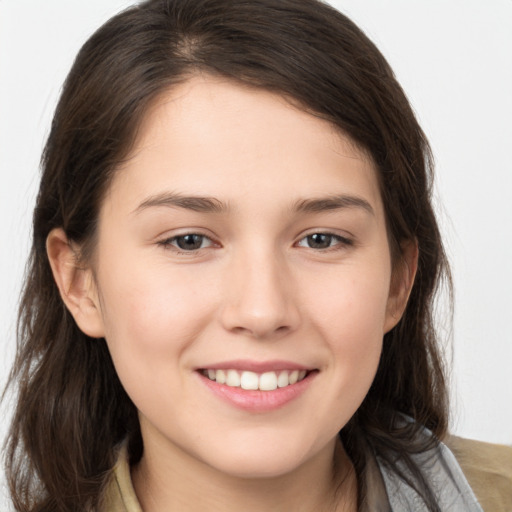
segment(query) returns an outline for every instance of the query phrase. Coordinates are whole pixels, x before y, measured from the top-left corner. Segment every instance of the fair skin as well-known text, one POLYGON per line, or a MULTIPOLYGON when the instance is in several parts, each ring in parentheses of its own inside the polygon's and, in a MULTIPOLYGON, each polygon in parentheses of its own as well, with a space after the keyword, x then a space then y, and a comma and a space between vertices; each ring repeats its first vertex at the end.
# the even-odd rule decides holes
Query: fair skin
POLYGON ((75 248, 58 228, 48 236, 48 254, 63 299, 81 329, 92 337, 105 337, 121 382, 139 411, 144 450, 141 462, 131 470, 135 489, 144 511, 255 510, 281 511, 356 510, 357 493, 353 468, 336 435, 363 401, 376 372, 384 334, 396 324, 402 313, 414 278, 416 245, 404 246, 405 264, 393 268, 375 168, 368 156, 326 122, 296 108, 278 94, 244 87, 222 79, 201 75, 162 95, 146 115, 130 157, 120 166, 102 205, 93 264, 78 267, 75 248))

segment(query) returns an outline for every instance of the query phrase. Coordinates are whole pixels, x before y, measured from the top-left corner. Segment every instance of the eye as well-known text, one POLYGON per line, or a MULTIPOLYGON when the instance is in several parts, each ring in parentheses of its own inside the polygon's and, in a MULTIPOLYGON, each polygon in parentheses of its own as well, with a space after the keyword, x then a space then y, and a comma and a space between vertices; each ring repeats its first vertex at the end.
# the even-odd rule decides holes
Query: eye
POLYGON ((345 246, 352 245, 352 241, 346 238, 336 235, 328 233, 313 233, 308 235, 300 240, 297 245, 300 247, 305 247, 313 249, 319 249, 319 250, 332 248, 338 246, 345 246))
POLYGON ((167 247, 169 246, 174 247, 182 251, 186 251, 190 252, 212 246, 214 242, 204 235, 193 233, 186 234, 177 236, 158 242, 162 245, 167 247))

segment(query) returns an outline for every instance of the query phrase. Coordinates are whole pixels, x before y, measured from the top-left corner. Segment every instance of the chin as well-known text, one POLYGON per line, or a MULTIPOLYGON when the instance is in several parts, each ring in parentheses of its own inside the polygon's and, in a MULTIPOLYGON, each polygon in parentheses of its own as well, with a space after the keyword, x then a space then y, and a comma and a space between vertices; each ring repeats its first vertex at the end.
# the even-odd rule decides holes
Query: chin
POLYGON ((252 457, 249 455, 242 459, 225 461, 216 460, 214 469, 234 478, 245 479, 273 479, 281 477, 291 473, 302 465, 303 461, 296 458, 283 460, 277 460, 277 458, 270 458, 252 457))
POLYGON ((305 440, 293 442, 288 435, 288 439, 270 441, 266 439, 260 439, 237 446, 235 442, 228 446, 220 447, 216 450, 212 449, 204 460, 209 466, 224 474, 243 479, 267 479, 278 478, 294 472, 315 459, 322 453, 332 452, 330 441, 326 446, 318 448, 305 440))

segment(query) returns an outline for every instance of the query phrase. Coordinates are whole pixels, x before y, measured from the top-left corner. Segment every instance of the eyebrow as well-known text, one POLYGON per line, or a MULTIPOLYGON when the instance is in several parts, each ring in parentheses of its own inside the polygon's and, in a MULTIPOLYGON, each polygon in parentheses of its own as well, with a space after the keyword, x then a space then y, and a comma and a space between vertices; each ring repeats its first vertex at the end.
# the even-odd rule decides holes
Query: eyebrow
MULTIPOLYGON (((186 196, 181 194, 169 192, 151 196, 144 200, 134 211, 135 214, 152 207, 162 207, 181 208, 203 213, 225 213, 229 208, 227 204, 214 197, 202 196, 186 196)), ((292 206, 292 211, 299 213, 319 213, 327 211, 351 208, 358 208, 367 212, 372 215, 375 215, 374 209, 368 201, 358 196, 348 195, 343 194, 333 196, 298 200, 292 206)))
POLYGON ((321 198, 304 199, 296 202, 293 209, 298 212, 303 213, 320 213, 325 211, 352 208, 359 208, 364 210, 370 214, 375 216, 375 211, 369 202, 365 199, 358 196, 348 195, 341 194, 343 195, 338 195, 321 198))
POLYGON ((164 193, 152 196, 151 196, 143 201, 134 211, 135 214, 151 207, 174 207, 186 209, 198 212, 209 213, 222 213, 228 210, 228 205, 213 197, 187 196, 175 193, 164 193))

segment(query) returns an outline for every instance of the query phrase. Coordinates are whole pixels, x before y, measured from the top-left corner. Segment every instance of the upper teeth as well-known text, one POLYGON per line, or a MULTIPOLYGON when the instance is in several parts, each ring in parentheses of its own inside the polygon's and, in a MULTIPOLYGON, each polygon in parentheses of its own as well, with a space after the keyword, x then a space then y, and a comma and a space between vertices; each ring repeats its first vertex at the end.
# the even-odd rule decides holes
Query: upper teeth
POLYGON ((223 369, 215 370, 213 369, 203 370, 203 374, 211 380, 232 387, 240 387, 246 390, 257 390, 268 391, 294 384, 303 379, 306 375, 306 370, 282 370, 277 372, 271 371, 259 374, 251 371, 239 371, 232 369, 223 369))

